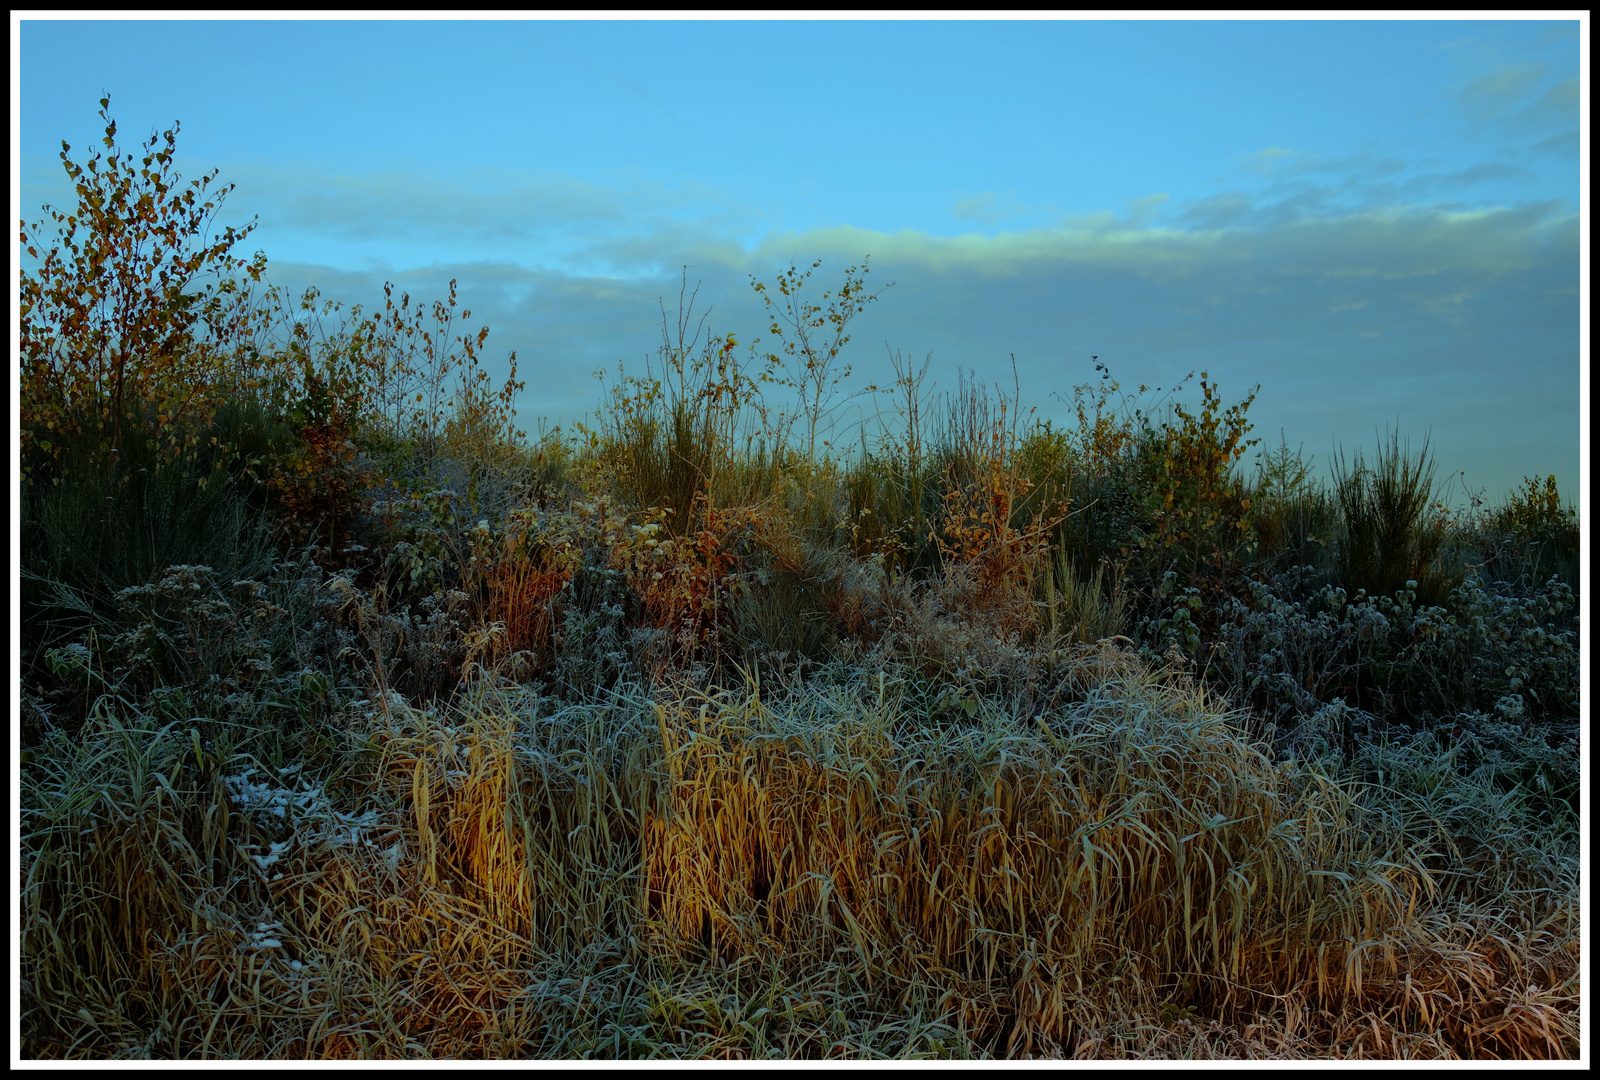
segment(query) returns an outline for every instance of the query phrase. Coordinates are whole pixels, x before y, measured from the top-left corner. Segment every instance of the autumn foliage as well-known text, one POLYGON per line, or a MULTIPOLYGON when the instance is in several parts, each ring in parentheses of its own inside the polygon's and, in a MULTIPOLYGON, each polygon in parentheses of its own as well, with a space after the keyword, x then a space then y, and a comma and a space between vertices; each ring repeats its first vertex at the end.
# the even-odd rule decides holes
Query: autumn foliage
POLYGON ((207 244, 211 224, 232 184, 206 197, 217 171, 182 187, 172 168, 178 125, 144 142, 142 155, 119 150, 108 98, 100 99, 106 154, 96 154, 82 166, 72 161, 64 141, 60 157, 79 199, 75 214, 47 206, 58 236, 48 247, 40 223, 22 229, 21 242, 38 269, 21 277, 22 433, 27 474, 60 462, 67 444, 81 442, 99 467, 110 469, 130 438, 137 438, 168 458, 191 454, 207 420, 238 386, 233 355, 253 331, 258 316, 245 283, 259 282, 267 260, 259 251, 248 261, 229 254, 255 227, 227 228, 207 244))

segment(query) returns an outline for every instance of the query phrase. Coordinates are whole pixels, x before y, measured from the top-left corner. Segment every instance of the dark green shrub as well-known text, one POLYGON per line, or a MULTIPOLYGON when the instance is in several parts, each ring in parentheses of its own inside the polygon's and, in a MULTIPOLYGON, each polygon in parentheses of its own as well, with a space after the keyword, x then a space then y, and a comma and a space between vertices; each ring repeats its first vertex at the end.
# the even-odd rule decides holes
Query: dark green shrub
POLYGON ((21 492, 23 601, 30 648, 37 650, 115 620, 114 595, 124 589, 153 582, 171 565, 204 564, 233 579, 258 577, 270 567, 277 553, 257 505, 253 505, 254 487, 246 477, 218 467, 196 474, 206 464, 168 461, 136 441, 130 441, 114 471, 107 471, 86 454, 64 453, 57 468, 61 483, 25 484, 21 492))

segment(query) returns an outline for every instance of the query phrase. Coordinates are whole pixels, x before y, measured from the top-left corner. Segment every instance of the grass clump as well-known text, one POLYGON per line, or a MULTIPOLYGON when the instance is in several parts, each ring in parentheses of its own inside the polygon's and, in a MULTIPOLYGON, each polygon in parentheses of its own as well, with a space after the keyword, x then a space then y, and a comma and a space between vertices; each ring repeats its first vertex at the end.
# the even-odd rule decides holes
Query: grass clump
POLYGON ((1340 574, 1349 588, 1359 587, 1374 595, 1392 596, 1402 589, 1418 590, 1425 602, 1437 602, 1454 584, 1440 558, 1445 532, 1433 499, 1434 464, 1429 460, 1426 444, 1414 460, 1401 447, 1396 433, 1387 448, 1380 446, 1375 465, 1368 466, 1359 454, 1348 471, 1340 464, 1335 479, 1344 525, 1340 555, 1340 574))
POLYGON ((1490 785, 1435 767, 1414 747, 1369 757, 1410 800, 1371 797, 1316 765, 1275 764, 1193 690, 1153 681, 1130 654, 1111 649, 1083 658, 1087 694, 1026 724, 999 709, 937 719, 888 678, 784 692, 625 692, 582 706, 488 688, 447 712, 367 704, 341 752, 345 784, 195 753, 188 732, 107 723, 28 784, 28 1027, 37 1053, 155 1056, 642 1056, 729 1057, 1149 1055, 1185 1036, 1194 1055, 1300 1056, 1333 1045, 1349 1056, 1562 1055, 1572 1038, 1574 881, 1558 844, 1539 863, 1507 859, 1490 844, 1523 811, 1490 785), (1422 840, 1448 853, 1432 868, 1407 855, 1422 840))

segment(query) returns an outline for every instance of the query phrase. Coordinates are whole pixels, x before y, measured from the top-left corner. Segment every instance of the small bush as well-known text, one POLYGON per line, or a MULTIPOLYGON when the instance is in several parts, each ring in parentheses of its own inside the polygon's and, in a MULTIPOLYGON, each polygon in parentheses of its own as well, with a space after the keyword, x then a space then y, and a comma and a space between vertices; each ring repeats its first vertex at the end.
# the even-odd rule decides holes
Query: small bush
POLYGON ((1253 586, 1250 602, 1234 601, 1222 612, 1213 671, 1236 703, 1251 709, 1259 724, 1272 723, 1286 728, 1334 703, 1362 709, 1385 722, 1441 722, 1459 713, 1509 708, 1545 720, 1565 721, 1576 715, 1577 637, 1563 622, 1572 602, 1570 590, 1554 578, 1534 596, 1521 597, 1501 588, 1491 592, 1475 580, 1464 583, 1439 607, 1422 606, 1409 589, 1390 597, 1347 596, 1341 587, 1327 586, 1307 596, 1301 584, 1309 574, 1293 573, 1253 586))
POLYGON ((1564 502, 1557 488, 1554 476, 1548 476, 1542 481, 1526 477, 1522 488, 1514 492, 1503 507, 1488 517, 1481 531, 1483 570, 1490 578, 1515 582, 1525 586, 1535 585, 1553 574, 1571 588, 1577 589, 1579 565, 1579 524, 1576 508, 1564 502))
POLYGON ((1147 424, 1141 432, 1138 451, 1151 509, 1152 530, 1147 541, 1162 573, 1173 569, 1188 583, 1203 576, 1213 579, 1237 576, 1252 502, 1244 485, 1231 469, 1257 441, 1245 438, 1251 426, 1245 416, 1260 387, 1237 404, 1223 408, 1220 392, 1203 371, 1200 383, 1204 401, 1197 415, 1180 404, 1172 405, 1175 421, 1159 425, 1147 424))

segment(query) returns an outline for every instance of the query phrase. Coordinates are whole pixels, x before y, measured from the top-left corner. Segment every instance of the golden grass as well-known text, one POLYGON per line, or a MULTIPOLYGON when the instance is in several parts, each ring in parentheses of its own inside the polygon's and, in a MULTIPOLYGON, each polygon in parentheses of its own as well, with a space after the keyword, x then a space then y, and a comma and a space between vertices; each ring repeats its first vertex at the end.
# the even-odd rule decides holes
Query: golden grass
POLYGON ((1029 718, 984 707, 958 724, 917 715, 889 676, 764 697, 759 687, 708 695, 689 689, 563 708, 485 687, 443 716, 396 705, 353 720, 342 788, 244 793, 241 762, 216 763, 181 729, 123 725, 103 712, 75 745, 42 747, 24 790, 24 1054, 33 1057, 790 1057, 969 1056, 1405 1058, 1576 1056, 1578 1031, 1576 871, 1535 883, 1509 859, 1468 879, 1437 871, 1383 804, 1306 766, 1271 763, 1196 691, 1149 674, 1109 645, 1077 652, 1084 699, 1029 718))

